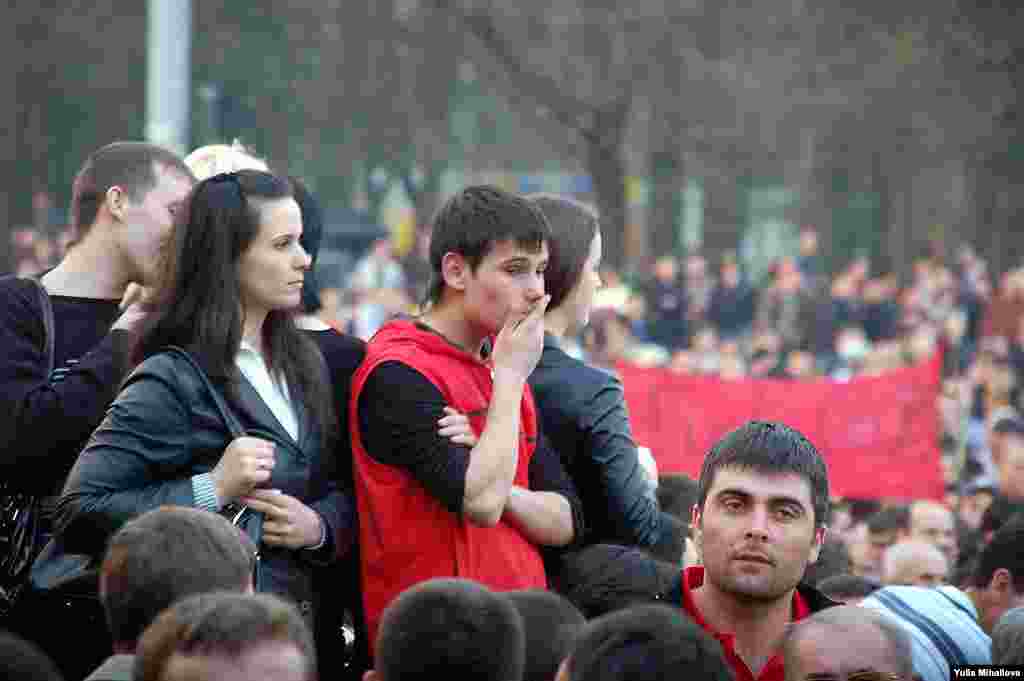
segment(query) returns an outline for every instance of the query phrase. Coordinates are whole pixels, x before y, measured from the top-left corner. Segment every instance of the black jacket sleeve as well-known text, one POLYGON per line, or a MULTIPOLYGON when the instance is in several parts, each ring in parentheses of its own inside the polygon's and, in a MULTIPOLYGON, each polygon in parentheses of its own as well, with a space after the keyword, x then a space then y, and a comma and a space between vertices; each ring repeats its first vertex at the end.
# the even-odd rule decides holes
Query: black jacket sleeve
POLYGON ((661 540, 661 515, 655 494, 639 462, 637 447, 632 434, 621 382, 611 373, 588 365, 564 352, 553 337, 546 337, 542 357, 530 380, 546 435, 562 461, 582 501, 588 529, 587 543, 603 542, 649 547, 661 540))
MULTIPOLYGON (((192 425, 186 396, 182 395, 178 385, 163 372, 145 371, 145 363, 131 377, 73 467, 58 504, 56 528, 66 539, 68 545, 92 554, 101 547, 106 538, 126 522, 144 512, 165 505, 194 506, 191 478, 193 474, 192 425)), ((220 449, 213 454, 219 458, 220 449)))
POLYGON ((32 283, 8 281, 0 301, 0 452, 0 472, 17 471, 22 479, 26 474, 41 478, 40 484, 52 483, 55 468, 63 473, 71 465, 71 461, 56 461, 52 458, 80 445, 101 420, 126 373, 131 339, 127 331, 113 330, 57 382, 50 383, 46 374, 47 361, 41 312, 32 283))
POLYGON ((637 446, 632 435, 621 381, 610 374, 606 382, 585 402, 580 413, 581 424, 584 435, 584 450, 599 470, 608 507, 608 515, 618 536, 629 539, 641 546, 653 546, 660 538, 660 511, 653 490, 639 461, 637 446))

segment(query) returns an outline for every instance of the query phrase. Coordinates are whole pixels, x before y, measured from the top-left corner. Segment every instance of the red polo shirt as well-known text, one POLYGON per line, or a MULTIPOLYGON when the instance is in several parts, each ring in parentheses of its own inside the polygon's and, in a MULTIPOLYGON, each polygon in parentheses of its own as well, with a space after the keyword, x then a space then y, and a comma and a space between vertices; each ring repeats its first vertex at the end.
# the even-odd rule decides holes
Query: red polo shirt
MULTIPOLYGON (((694 620, 699 625, 721 643, 726 659, 733 670, 736 681, 784 681, 784 668, 781 654, 772 655, 759 675, 755 676, 735 650, 735 636, 731 633, 721 633, 713 630, 697 608, 693 598, 692 590, 702 585, 704 580, 704 566, 695 566, 683 569, 682 582, 682 607, 694 620)), ((809 606, 798 592, 794 591, 792 607, 792 621, 801 620, 810 614, 809 606)))

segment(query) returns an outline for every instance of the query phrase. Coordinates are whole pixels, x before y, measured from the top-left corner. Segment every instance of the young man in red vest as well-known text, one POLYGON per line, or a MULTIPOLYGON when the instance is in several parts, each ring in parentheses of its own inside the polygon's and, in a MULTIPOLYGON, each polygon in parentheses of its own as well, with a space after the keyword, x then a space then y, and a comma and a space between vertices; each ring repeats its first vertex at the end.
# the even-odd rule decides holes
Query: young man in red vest
POLYGON ((434 221, 430 251, 432 279, 426 311, 419 319, 390 321, 370 340, 365 360, 353 378, 350 422, 359 519, 362 586, 369 641, 374 641, 382 610, 404 589, 433 577, 470 578, 496 591, 547 587, 540 546, 565 546, 581 533, 580 503, 556 453, 540 440, 535 406, 526 381, 542 353, 546 297, 544 289, 548 226, 543 216, 524 199, 494 187, 474 186, 457 193, 442 207, 434 221), (445 418, 454 412, 466 415, 476 437, 475 443, 446 436, 445 418))
POLYGON ((706 456, 698 485, 698 502, 692 510, 692 524, 703 565, 684 569, 682 579, 682 606, 695 621, 720 641, 737 681, 784 681, 784 671, 780 645, 788 624, 835 603, 814 589, 800 583, 807 566, 816 561, 824 539, 829 508, 829 489, 826 466, 814 446, 800 433, 780 423, 751 422, 723 437, 706 456))

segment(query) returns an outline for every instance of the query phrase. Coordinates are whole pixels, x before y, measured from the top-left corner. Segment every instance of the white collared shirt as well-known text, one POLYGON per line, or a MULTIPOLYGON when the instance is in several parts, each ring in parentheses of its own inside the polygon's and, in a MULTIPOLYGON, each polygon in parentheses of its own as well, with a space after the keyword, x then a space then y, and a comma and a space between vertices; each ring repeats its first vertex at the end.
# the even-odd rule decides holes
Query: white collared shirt
POLYGON ((236 366, 255 389, 264 402, 280 423, 294 440, 298 440, 298 421, 296 412, 283 376, 273 379, 263 358, 255 348, 243 339, 235 359, 236 366))

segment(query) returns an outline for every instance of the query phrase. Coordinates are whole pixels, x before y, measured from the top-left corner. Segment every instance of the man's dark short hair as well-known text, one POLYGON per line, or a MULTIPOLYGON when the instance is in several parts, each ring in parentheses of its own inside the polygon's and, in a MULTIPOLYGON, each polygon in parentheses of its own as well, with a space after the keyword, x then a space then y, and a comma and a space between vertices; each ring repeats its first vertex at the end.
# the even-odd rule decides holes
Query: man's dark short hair
POLYGON ((841 539, 833 536, 826 536, 816 561, 807 565, 803 580, 807 584, 814 586, 820 584, 823 579, 837 575, 845 574, 849 572, 851 565, 849 553, 845 544, 841 539))
POLYGON ((564 595, 589 619, 638 605, 649 604, 668 599, 678 590, 681 577, 680 565, 658 560, 642 549, 614 544, 593 544, 579 551, 567 553, 561 559, 559 567, 552 579, 557 590, 564 595))
POLYGON ((176 655, 188 657, 238 657, 258 644, 269 642, 293 643, 303 655, 306 665, 305 677, 312 680, 316 674, 316 657, 312 634, 298 609, 291 603, 275 595, 225 592, 209 592, 194 595, 180 601, 162 613, 146 630, 140 640, 136 655, 134 674, 135 681, 157 681, 162 678, 168 665, 176 655))
POLYGON ((662 510, 681 519, 687 524, 690 520, 692 507, 697 502, 699 490, 697 482, 685 474, 674 473, 659 475, 658 486, 656 490, 657 499, 662 510))
POLYGON ((884 508, 872 515, 867 522, 868 530, 870 534, 875 534, 894 531, 908 531, 910 527, 910 506, 903 504, 884 508))
POLYGON ((877 580, 865 577, 847 574, 837 574, 823 579, 817 583, 817 589, 830 599, 844 602, 850 599, 862 599, 879 589, 881 585, 877 580))
POLYGON ((988 587, 996 570, 1005 568, 1010 573, 1014 589, 1019 593, 1024 593, 1024 542, 1024 516, 1017 515, 995 532, 986 546, 981 550, 973 577, 973 585, 980 588, 988 587))
POLYGON ((525 637, 525 661, 522 681, 553 681, 561 663, 569 654, 577 636, 586 623, 583 614, 566 598, 552 591, 535 589, 509 592, 504 594, 516 608, 522 620, 525 637))
POLYGON ((777 422, 751 421, 727 434, 714 445, 704 461, 698 483, 698 508, 703 508, 717 473, 720 469, 750 470, 762 474, 797 474, 809 483, 815 523, 818 527, 827 525, 829 518, 830 500, 828 475, 826 465, 814 445, 804 436, 793 428, 777 422))
POLYGON ((197 593, 225 590, 241 591, 249 586, 255 563, 255 548, 249 538, 224 518, 214 513, 192 508, 168 506, 149 511, 123 525, 110 539, 102 567, 102 600, 113 641, 121 643, 134 643, 156 616, 179 599, 197 593))
POLYGON ((376 642, 374 667, 384 681, 432 681, 436 679, 475 679, 479 681, 520 681, 524 667, 525 639, 522 621, 516 609, 508 599, 471 580, 446 578, 438 578, 421 583, 402 592, 384 611, 376 642))
POLYGON ((698 673, 703 681, 731 681, 733 676, 720 644, 684 613, 680 608, 657 604, 640 606, 616 612, 591 621, 580 634, 567 663, 569 681, 658 681, 669 678, 687 678, 698 673))
POLYGON ((660 515, 660 535, 657 542, 641 548, 655 559, 681 566, 686 547, 686 540, 690 535, 690 528, 688 523, 673 515, 662 511, 660 515))
POLYGON ((138 201, 157 184, 157 168, 171 169, 190 179, 194 179, 192 172, 180 157, 171 150, 149 143, 133 141, 118 141, 104 146, 91 154, 77 173, 72 188, 72 226, 76 232, 76 238, 82 238, 93 225, 110 188, 116 186, 121 187, 132 200, 138 201))
POLYGON ((473 272, 498 242, 512 241, 521 247, 538 252, 549 238, 550 232, 547 220, 539 209, 523 197, 489 185, 477 185, 465 188, 447 200, 434 217, 430 243, 429 261, 431 268, 431 281, 426 293, 429 303, 439 303, 445 285, 442 273, 442 259, 451 251, 464 257, 473 272))

